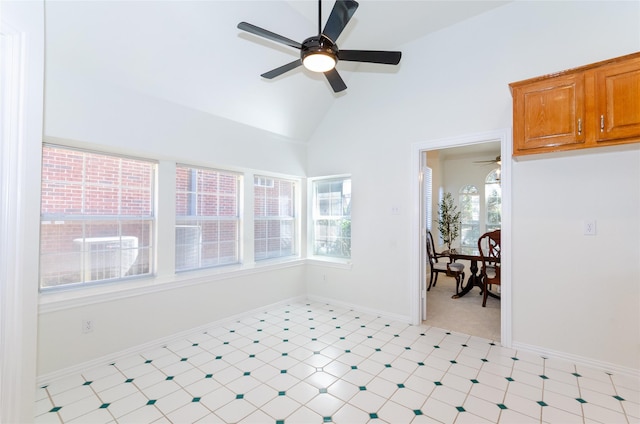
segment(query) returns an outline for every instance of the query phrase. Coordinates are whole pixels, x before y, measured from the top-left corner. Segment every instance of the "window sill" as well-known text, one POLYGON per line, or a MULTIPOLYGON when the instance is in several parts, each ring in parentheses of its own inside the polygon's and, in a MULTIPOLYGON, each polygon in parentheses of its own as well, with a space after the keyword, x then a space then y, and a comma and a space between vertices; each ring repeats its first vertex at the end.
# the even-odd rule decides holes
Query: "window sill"
POLYGON ((331 257, 319 256, 311 256, 307 258, 306 263, 311 265, 326 266, 335 268, 344 269, 350 270, 352 267, 352 263, 351 259, 344 259, 331 257))
POLYGON ((249 275, 266 271, 305 265, 305 260, 297 257, 286 260, 277 260, 261 261, 257 263, 240 265, 233 265, 222 267, 191 271, 187 271, 165 276, 153 276, 146 278, 139 278, 121 281, 67 289, 63 289, 47 292, 42 292, 39 297, 39 313, 48 313, 98 303, 122 299, 140 295, 164 291, 194 285, 210 283, 215 281, 249 275))

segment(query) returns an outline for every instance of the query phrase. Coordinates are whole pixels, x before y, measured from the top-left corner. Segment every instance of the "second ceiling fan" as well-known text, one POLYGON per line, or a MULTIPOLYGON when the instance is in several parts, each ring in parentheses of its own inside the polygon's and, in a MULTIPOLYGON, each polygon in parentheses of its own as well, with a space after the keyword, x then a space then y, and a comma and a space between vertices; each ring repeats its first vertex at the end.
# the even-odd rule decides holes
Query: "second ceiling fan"
POLYGON ((321 0, 318 1, 318 34, 310 37, 300 43, 275 33, 245 22, 239 23, 237 28, 262 37, 300 50, 300 58, 260 75, 268 79, 272 79, 298 67, 303 66, 311 71, 324 73, 334 92, 339 92, 348 88, 335 68, 335 66, 339 60, 358 62, 362 62, 397 65, 401 57, 400 51, 352 50, 339 50, 336 41, 357 9, 359 4, 353 0, 337 0, 323 30, 321 30, 321 0))
POLYGON ((485 164, 494 164, 501 165, 501 156, 497 156, 495 159, 480 161, 475 161, 472 163, 485 164))

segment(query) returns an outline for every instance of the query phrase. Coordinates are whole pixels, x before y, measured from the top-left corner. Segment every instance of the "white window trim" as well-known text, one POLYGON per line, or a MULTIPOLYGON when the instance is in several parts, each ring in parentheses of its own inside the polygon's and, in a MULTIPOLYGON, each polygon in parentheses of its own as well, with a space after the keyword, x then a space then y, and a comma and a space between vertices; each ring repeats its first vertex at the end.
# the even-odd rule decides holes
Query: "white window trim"
POLYGON ((335 266, 338 266, 343 269, 351 269, 352 263, 352 258, 343 258, 319 255, 313 254, 313 248, 312 243, 314 242, 313 225, 313 211, 314 207, 313 184, 317 181, 340 179, 351 179, 353 184, 353 178, 351 174, 337 174, 333 175, 314 177, 307 178, 307 240, 306 244, 307 254, 307 262, 311 264, 323 264, 321 265, 331 264, 335 266))
MULTIPOLYGON (((243 253, 242 255, 243 245, 243 206, 244 202, 243 195, 243 185, 246 180, 243 173, 219 168, 208 167, 191 165, 182 163, 176 163, 174 175, 174 188, 176 181, 175 176, 177 172, 177 168, 184 168, 215 172, 230 175, 234 175, 238 178, 237 182, 238 186, 237 199, 237 215, 233 218, 229 217, 207 216, 193 215, 195 216, 178 216, 176 212, 174 223, 174 228, 180 225, 179 220, 225 221, 237 221, 238 228, 237 247, 237 252, 238 258, 237 262, 219 265, 202 266, 177 270, 175 262, 175 232, 174 235, 174 262, 173 267, 176 273, 192 272, 205 269, 219 268, 237 265, 242 263, 243 253)), ((174 213, 175 211, 175 202, 177 195, 177 188, 173 197, 174 203, 174 213)))
POLYGON ((97 151, 95 145, 47 137, 44 143, 71 149, 76 149, 110 155, 153 161, 157 163, 156 190, 155 194, 156 243, 155 256, 157 261, 154 274, 109 281, 45 291, 38 293, 39 313, 46 313, 148 294, 217 281, 236 278, 268 271, 303 266, 307 263, 306 255, 306 241, 302 230, 306 214, 301 200, 306 197, 306 186, 304 177, 288 174, 268 172, 215 164, 191 164, 187 162, 163 159, 106 148, 97 151), (178 164, 185 166, 217 170, 239 174, 241 178, 240 191, 240 263, 199 269, 175 273, 175 171, 178 164), (253 194, 253 175, 294 180, 299 190, 295 205, 298 216, 296 224, 296 243, 299 248, 296 255, 269 259, 255 262, 253 258, 253 194), (243 183, 250 180, 251 184, 243 183))
MULTIPOLYGON (((254 191, 252 198, 255 202, 255 187, 262 187, 273 188, 275 179, 293 182, 293 215, 290 219, 293 221, 294 233, 293 242, 294 244, 293 253, 290 255, 270 257, 257 260, 255 258, 255 233, 252 238, 253 242, 252 249, 254 256, 254 261, 257 263, 285 261, 291 257, 300 258, 301 233, 301 222, 302 212, 300 207, 301 203, 302 183, 299 178, 279 177, 262 173, 256 173, 253 180, 254 191), (269 180, 272 185, 267 185, 263 184, 265 180, 269 180), (257 179, 259 184, 254 184, 257 179)), ((265 217, 264 219, 269 220, 284 221, 281 217, 265 217)), ((255 215, 254 206, 252 208, 253 228, 255 228, 255 215)))
MULTIPOLYGON (((153 177, 151 182, 152 208, 151 215, 141 217, 151 220, 153 228, 151 232, 153 240, 157 241, 158 220, 157 217, 158 201, 157 197, 158 191, 158 182, 159 162, 157 159, 147 158, 140 156, 96 150, 95 148, 89 148, 62 144, 51 142, 45 140, 42 145, 42 150, 47 147, 58 149, 72 150, 77 152, 107 156, 151 163, 154 167, 153 177)), ((61 285, 41 287, 40 262, 40 246, 38 247, 39 277, 38 275, 39 293, 45 293, 59 291, 67 291, 97 285, 108 284, 106 285, 116 284, 120 282, 133 281, 152 277, 156 275, 157 271, 157 261, 155 257, 157 254, 157 245, 153 243, 150 247, 153 253, 150 258, 151 260, 149 273, 130 276, 122 276, 118 278, 111 279, 84 281, 61 285)), ((39 210, 40 218, 40 227, 46 222, 52 223, 58 220, 68 218, 72 220, 85 221, 100 220, 116 218, 114 219, 120 222, 123 218, 135 218, 135 216, 129 215, 98 215, 76 214, 42 214, 39 210)))

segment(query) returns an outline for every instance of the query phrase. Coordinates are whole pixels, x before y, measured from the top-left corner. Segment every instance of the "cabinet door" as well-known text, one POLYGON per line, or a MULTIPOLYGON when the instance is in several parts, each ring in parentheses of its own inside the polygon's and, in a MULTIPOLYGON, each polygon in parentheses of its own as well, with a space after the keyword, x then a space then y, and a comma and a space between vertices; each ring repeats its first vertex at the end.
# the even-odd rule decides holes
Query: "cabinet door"
POLYGON ((540 151, 562 150, 564 146, 574 148, 585 142, 584 131, 584 73, 568 74, 538 81, 521 86, 512 86, 514 102, 514 154, 534 153, 540 151))
POLYGON ((634 138, 640 138, 640 57, 636 59, 617 64, 611 64, 595 70, 595 120, 597 124, 595 138, 596 142, 616 141, 623 141, 634 138))

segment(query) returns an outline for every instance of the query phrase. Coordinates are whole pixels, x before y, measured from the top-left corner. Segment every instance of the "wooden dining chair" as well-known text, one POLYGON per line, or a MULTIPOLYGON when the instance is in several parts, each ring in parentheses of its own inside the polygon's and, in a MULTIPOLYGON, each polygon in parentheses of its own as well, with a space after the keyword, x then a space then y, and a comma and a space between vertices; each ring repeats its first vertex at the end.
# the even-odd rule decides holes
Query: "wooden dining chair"
POLYGON ((500 246, 501 230, 495 230, 484 234, 478 239, 478 250, 482 260, 480 275, 482 279, 483 289, 483 301, 482 306, 486 308, 486 303, 490 287, 494 285, 500 285, 501 274, 500 261, 500 246))
POLYGON ((438 275, 439 273, 443 273, 456 279, 456 294, 458 294, 465 275, 464 270, 464 264, 452 262, 450 257, 445 253, 436 253, 435 246, 431 232, 427 230, 426 245, 427 254, 430 267, 430 280, 427 291, 436 286, 438 275), (446 259, 446 260, 441 261, 438 259, 446 259))

